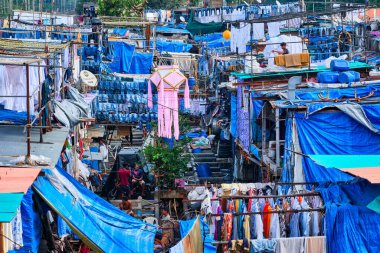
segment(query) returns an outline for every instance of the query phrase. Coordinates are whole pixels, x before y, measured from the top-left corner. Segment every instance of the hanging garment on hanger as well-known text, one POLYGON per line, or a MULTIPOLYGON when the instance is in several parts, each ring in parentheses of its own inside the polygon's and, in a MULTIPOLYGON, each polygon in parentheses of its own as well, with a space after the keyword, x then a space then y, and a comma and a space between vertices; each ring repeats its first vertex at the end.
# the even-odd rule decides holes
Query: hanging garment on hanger
MULTIPOLYGON (((221 235, 223 241, 227 241, 231 240, 233 220, 232 213, 224 213, 223 220, 222 230, 221 235)), ((228 245, 223 245, 223 252, 227 252, 228 250, 228 245)))

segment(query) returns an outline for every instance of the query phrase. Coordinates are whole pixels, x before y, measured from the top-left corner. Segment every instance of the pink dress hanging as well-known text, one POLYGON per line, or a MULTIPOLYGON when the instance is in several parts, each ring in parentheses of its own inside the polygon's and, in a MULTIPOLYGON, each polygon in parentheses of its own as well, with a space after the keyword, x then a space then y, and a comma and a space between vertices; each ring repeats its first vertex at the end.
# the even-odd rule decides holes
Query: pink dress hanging
POLYGON ((178 111, 179 107, 178 98, 178 93, 179 87, 183 84, 185 84, 184 99, 186 109, 190 108, 189 97, 189 93, 188 80, 180 71, 178 66, 174 65, 170 66, 159 66, 149 79, 148 90, 148 107, 152 108, 153 105, 152 100, 151 82, 156 86, 158 93, 158 136, 168 138, 173 138, 172 127, 174 130, 174 136, 178 141, 179 135, 179 122, 178 111))

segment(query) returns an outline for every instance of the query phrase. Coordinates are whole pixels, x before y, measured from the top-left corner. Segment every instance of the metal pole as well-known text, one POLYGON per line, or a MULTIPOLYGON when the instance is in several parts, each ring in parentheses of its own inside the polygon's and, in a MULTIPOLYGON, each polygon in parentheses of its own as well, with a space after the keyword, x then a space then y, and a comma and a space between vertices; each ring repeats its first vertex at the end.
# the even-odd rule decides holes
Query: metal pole
POLYGON ((280 167, 280 117, 279 108, 276 108, 275 111, 275 124, 276 142, 276 165, 275 176, 277 176, 277 172, 280 167))
MULTIPOLYGON (((40 110, 39 108, 40 111, 42 107, 42 95, 41 82, 40 63, 38 63, 38 77, 39 91, 38 96, 39 106, 40 110)), ((39 126, 41 127, 40 130, 40 143, 44 142, 43 141, 43 137, 42 120, 42 113, 39 113, 39 126)))
POLYGON ((27 95, 26 99, 27 113, 27 123, 26 127, 27 135, 27 153, 25 158, 25 162, 26 164, 30 164, 31 162, 30 155, 31 157, 31 130, 30 125, 31 121, 30 116, 30 110, 31 110, 29 101, 30 99, 30 93, 29 70, 29 64, 26 64, 26 91, 27 95))

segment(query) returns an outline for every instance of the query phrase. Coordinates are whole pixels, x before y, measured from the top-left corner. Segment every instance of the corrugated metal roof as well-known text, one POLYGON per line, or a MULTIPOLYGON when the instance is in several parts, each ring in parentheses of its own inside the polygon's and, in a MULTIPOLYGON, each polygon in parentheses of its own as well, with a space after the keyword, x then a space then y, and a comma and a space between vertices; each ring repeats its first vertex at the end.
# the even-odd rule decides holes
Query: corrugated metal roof
POLYGON ((15 215, 16 215, 17 209, 20 206, 24 193, 0 193, 0 223, 6 223, 11 222, 15 215))
POLYGON ((26 192, 34 182, 40 171, 40 168, 22 168, 4 167, 0 167, 0 193, 20 193, 18 192, 26 193, 26 192))
POLYGON ((380 183, 380 155, 310 155, 308 156, 318 164, 327 168, 334 168, 368 180, 372 183, 380 183))

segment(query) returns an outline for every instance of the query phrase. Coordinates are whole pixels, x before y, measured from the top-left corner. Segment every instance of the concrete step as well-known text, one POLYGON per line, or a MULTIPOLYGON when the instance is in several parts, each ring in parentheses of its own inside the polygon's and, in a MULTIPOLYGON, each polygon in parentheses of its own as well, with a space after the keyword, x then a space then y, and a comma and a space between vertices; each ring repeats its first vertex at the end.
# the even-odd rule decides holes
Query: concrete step
POLYGON ((202 157, 198 158, 194 158, 194 161, 198 163, 205 163, 212 162, 216 162, 216 157, 202 157))

